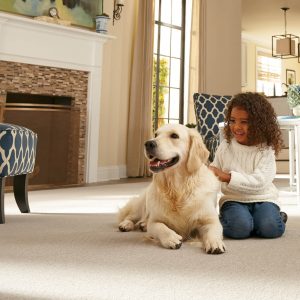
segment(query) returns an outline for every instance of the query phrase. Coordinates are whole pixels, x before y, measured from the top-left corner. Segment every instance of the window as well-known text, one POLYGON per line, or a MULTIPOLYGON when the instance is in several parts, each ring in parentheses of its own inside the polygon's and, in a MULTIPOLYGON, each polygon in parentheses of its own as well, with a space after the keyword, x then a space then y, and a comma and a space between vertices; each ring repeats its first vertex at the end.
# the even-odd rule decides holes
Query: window
POLYGON ((184 52, 185 30, 185 14, 186 0, 155 0, 155 17, 154 40, 153 78, 153 91, 152 95, 153 107, 153 128, 154 130, 163 125, 169 123, 183 123, 183 119, 184 73, 184 52))
POLYGON ((281 68, 281 59, 276 58, 272 57, 272 55, 266 51, 258 50, 257 53, 257 69, 256 92, 263 92, 267 96, 277 96, 282 95, 282 91, 281 68))

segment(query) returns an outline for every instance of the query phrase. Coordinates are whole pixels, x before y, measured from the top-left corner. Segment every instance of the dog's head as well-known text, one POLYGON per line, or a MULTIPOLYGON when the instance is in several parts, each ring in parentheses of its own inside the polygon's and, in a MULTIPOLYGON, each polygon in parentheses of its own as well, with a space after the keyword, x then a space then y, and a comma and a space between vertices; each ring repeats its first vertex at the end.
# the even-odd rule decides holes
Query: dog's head
POLYGON ((206 163, 209 155, 209 153, 205 146, 199 133, 195 129, 191 129, 183 125, 177 124, 167 124, 157 130, 155 134, 155 138, 145 142, 145 154, 149 161, 150 169, 153 173, 157 173, 178 167, 180 165, 185 165, 188 172, 192 173, 199 169, 202 163, 206 163))

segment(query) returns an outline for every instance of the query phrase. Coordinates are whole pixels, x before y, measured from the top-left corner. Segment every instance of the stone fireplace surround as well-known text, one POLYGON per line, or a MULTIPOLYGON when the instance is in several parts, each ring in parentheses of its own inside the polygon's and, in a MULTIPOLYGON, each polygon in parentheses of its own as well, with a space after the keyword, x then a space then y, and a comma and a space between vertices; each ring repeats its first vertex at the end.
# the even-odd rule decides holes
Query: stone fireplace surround
MULTIPOLYGON (((56 178, 55 182, 59 185, 68 184, 83 184, 85 181, 85 166, 86 122, 87 95, 88 81, 88 73, 83 71, 73 70, 19 63, 0 60, 0 103, 2 106, 2 98, 5 103, 5 107, 3 117, 4 122, 28 127, 37 133, 39 138, 38 148, 35 167, 39 170, 39 163, 44 164, 43 175, 39 174, 38 182, 41 182, 47 173, 51 177, 56 178), (52 109, 52 117, 47 120, 48 124, 43 124, 47 115, 45 115, 45 107, 47 111, 47 104, 43 104, 44 108, 40 111, 35 109, 36 105, 31 104, 23 110, 22 116, 9 119, 9 110, 7 115, 6 109, 12 110, 8 103, 7 96, 11 92, 21 95, 32 95, 26 99, 32 99, 31 97, 38 96, 63 97, 71 99, 70 111, 79 113, 79 117, 70 124, 73 132, 68 135, 73 142, 71 147, 67 141, 64 149, 68 149, 68 157, 65 161, 62 156, 55 159, 55 163, 59 165, 51 172, 46 166, 45 157, 48 157, 48 161, 51 161, 50 149, 58 150, 58 147, 54 145, 59 139, 60 133, 56 132, 55 137, 47 148, 43 149, 44 144, 42 141, 45 139, 49 141, 50 136, 46 136, 51 132, 45 131, 44 134, 23 123, 25 119, 27 124, 36 125, 41 128, 49 126, 52 130, 53 135, 58 126, 60 132, 65 130, 64 135, 68 132, 68 128, 64 129, 59 123, 54 124, 58 119, 54 117, 54 112, 52 109), (62 174, 66 175, 65 181, 59 182, 58 178, 61 178, 62 174), (68 168, 68 175, 64 174, 63 169, 68 168), (34 114, 34 119, 33 123, 27 118, 32 118, 34 114), (44 156, 44 161, 38 161, 44 156)), ((30 184, 34 185, 35 180, 30 180, 30 184)), ((51 186, 49 181, 43 183, 51 186)), ((65 120, 67 119, 67 115, 65 115, 65 120)))
MULTIPOLYGON (((101 90, 103 47, 104 43, 114 37, 82 29, 47 23, 24 17, 17 16, 0 12, 0 61, 13 62, 20 66, 25 66, 19 64, 28 64, 32 66, 43 66, 47 70, 59 68, 86 72, 87 76, 87 99, 80 104, 85 106, 82 110, 82 116, 81 123, 85 118, 85 124, 80 126, 86 131, 84 135, 85 144, 83 148, 85 151, 84 174, 86 183, 97 182, 98 159, 99 151, 99 133, 100 127, 99 123, 101 90)), ((49 82, 44 85, 49 87, 49 82)))

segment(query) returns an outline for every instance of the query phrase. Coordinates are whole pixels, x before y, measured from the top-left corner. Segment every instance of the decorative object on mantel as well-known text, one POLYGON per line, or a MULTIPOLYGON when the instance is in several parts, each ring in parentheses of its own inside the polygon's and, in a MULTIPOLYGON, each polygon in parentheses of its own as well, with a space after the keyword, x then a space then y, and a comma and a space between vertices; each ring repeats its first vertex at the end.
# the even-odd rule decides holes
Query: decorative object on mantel
POLYGON ((55 18, 59 18, 59 16, 58 11, 56 7, 50 7, 48 12, 49 16, 55 18))
POLYGON ((300 116, 300 85, 292 84, 293 85, 289 85, 287 91, 287 101, 295 116, 300 116))
POLYGON ((98 15, 95 17, 96 25, 96 32, 106 34, 107 32, 107 25, 110 18, 108 14, 102 13, 104 14, 98 15))
POLYGON ((71 22, 70 21, 64 20, 58 18, 54 18, 49 16, 37 16, 39 17, 34 17, 35 20, 42 21, 49 23, 57 24, 61 25, 70 26, 71 24, 71 22))
MULTIPOLYGON (((281 8, 284 12, 285 32, 285 33, 280 35, 276 35, 272 36, 272 55, 273 57, 277 57, 282 59, 297 58, 299 55, 299 50, 298 52, 299 46, 298 47, 299 42, 299 37, 295 35, 291 34, 287 34, 286 25, 287 24, 286 17, 286 11, 290 9, 287 7, 283 7, 281 8)), ((299 57, 298 60, 299 62, 299 57)))
POLYGON ((101 11, 100 13, 96 15, 95 19, 96 25, 96 32, 106 34, 107 32, 107 28, 108 22, 110 18, 108 14, 104 13, 103 5, 103 1, 102 0, 101 11))
POLYGON ((114 21, 116 20, 120 20, 121 16, 121 14, 124 4, 124 0, 114 0, 114 4, 113 17, 113 24, 114 26, 114 21))
POLYGON ((62 25, 69 26, 71 25, 71 21, 65 20, 61 20, 59 17, 58 9, 57 8, 53 6, 54 7, 50 7, 48 12, 49 16, 40 16, 33 18, 36 20, 42 21, 50 23, 58 24, 62 25))

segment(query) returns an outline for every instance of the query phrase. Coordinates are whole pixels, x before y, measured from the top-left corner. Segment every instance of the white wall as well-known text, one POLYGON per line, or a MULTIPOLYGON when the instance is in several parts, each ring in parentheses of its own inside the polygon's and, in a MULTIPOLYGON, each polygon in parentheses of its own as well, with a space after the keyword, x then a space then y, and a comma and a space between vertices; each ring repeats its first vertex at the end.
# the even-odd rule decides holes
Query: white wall
POLYGON ((210 93, 223 95, 228 94, 230 95, 235 94, 241 91, 241 0, 207 0, 207 55, 206 68, 207 72, 206 77, 206 92, 210 93))
POLYGON ((113 1, 108 0, 104 0, 104 11, 111 16, 108 28, 108 33, 116 37, 116 40, 110 42, 105 45, 104 56, 105 57, 103 66, 104 72, 102 92, 102 99, 100 114, 100 125, 99 176, 99 180, 111 179, 115 179, 126 176, 126 150, 128 121, 129 91, 131 71, 132 53, 135 21, 135 13, 138 0, 134 0, 126 1, 121 15, 121 19, 115 22, 114 27, 112 23, 113 1))

